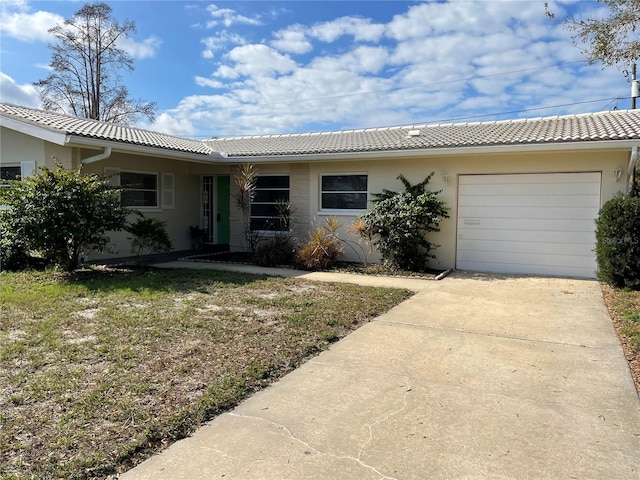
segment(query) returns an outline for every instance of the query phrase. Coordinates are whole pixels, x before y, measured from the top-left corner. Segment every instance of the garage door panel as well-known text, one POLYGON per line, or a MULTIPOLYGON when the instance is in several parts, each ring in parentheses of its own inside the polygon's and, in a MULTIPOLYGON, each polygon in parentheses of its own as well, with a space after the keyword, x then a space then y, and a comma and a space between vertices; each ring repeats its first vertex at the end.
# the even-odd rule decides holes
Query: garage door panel
POLYGON ((513 252, 497 252, 493 251, 489 252, 468 251, 460 250, 461 260, 479 261, 487 263, 531 265, 556 266, 560 264, 564 266, 579 267, 587 267, 591 266, 592 274, 595 270, 595 262, 591 262, 592 255, 566 255, 544 254, 513 252))
POLYGON ((560 243, 536 241, 489 241, 467 240, 459 240, 458 247, 460 252, 473 251, 481 255, 485 252, 494 253, 519 253, 524 255, 531 254, 548 254, 568 256, 581 256, 592 257, 593 246, 589 244, 578 244, 560 243))
POLYGON ((573 232, 567 232, 531 230, 497 230, 475 229, 467 229, 458 234, 458 243, 462 240, 495 241, 508 241, 523 242, 532 240, 549 243, 558 243, 579 244, 584 241, 584 232, 579 231, 573 232))
POLYGON ((577 172, 575 173, 540 173, 518 174, 497 174, 475 175, 460 175, 459 182, 460 185, 486 185, 509 184, 535 184, 548 185, 568 183, 575 184, 584 183, 588 183, 600 185, 601 177, 601 172, 577 172))
POLYGON ((583 183, 573 184, 569 183, 551 184, 552 185, 538 184, 514 183, 515 184, 477 185, 467 185, 464 189, 465 195, 480 196, 500 196, 523 195, 540 196, 557 194, 559 192, 563 195, 583 195, 600 189, 599 184, 583 183))
POLYGON ((463 207, 459 208, 459 214, 466 218, 471 218, 480 219, 484 218, 505 219, 548 219, 552 220, 563 219, 586 219, 593 220, 593 208, 585 207, 561 207, 499 206, 485 207, 475 206, 473 207, 463 207))
POLYGON ((595 222, 600 204, 601 173, 597 172, 553 174, 463 175, 459 176, 457 248, 457 268, 507 273, 524 273, 594 277, 596 265, 593 249, 595 245, 595 222))
POLYGON ((498 199, 492 196, 460 196, 458 202, 458 207, 493 207, 507 204, 516 207, 553 207, 561 204, 567 207, 599 207, 598 198, 592 194, 588 195, 538 195, 534 197, 518 195, 511 195, 498 199))
POLYGON ((595 226, 594 220, 575 220, 559 219, 555 220, 541 219, 495 219, 487 218, 483 219, 470 218, 459 220, 459 234, 464 232, 467 229, 485 229, 508 230, 528 230, 559 231, 590 232, 594 230, 595 226))

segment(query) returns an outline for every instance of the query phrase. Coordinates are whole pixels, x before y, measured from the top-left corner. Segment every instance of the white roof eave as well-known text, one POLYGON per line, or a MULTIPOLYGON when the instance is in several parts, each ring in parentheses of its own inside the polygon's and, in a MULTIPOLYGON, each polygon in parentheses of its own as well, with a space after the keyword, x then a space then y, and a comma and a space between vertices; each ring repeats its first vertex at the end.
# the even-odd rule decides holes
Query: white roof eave
POLYGON ((226 159, 226 154, 222 152, 213 152, 210 154, 201 154, 168 149, 157 147, 147 146, 107 140, 103 140, 77 136, 68 136, 68 141, 67 145, 77 147, 98 148, 111 147, 114 152, 118 152, 131 153, 139 155, 146 155, 209 164, 226 159))
POLYGON ((32 123, 19 120, 8 116, 0 115, 0 126, 5 127, 18 132, 59 145, 66 145, 68 138, 66 132, 48 127, 36 125, 32 123))

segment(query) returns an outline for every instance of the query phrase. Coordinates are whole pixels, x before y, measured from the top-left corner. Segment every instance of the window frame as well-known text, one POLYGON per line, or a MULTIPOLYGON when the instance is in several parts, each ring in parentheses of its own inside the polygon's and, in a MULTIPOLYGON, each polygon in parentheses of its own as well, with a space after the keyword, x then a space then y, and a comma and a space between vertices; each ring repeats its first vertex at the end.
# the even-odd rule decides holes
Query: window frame
POLYGON ((155 211, 161 211, 161 175, 157 172, 135 170, 114 168, 105 167, 105 175, 113 175, 113 179, 111 181, 112 185, 120 187, 124 190, 139 191, 155 191, 155 205, 128 205, 122 204, 122 194, 121 197, 121 203, 123 207, 129 208, 137 210, 150 212, 155 211), (155 190, 139 188, 137 189, 132 188, 128 189, 122 187, 121 178, 121 173, 129 173, 134 174, 154 176, 156 188, 155 190))
POLYGON ((162 190, 160 194, 162 199, 162 209, 175 209, 175 173, 170 173, 162 172, 161 177, 161 186, 162 190))
POLYGON ((261 174, 257 175, 254 199, 251 200, 250 205, 250 209, 249 222, 251 231, 264 235, 276 235, 280 233, 288 231, 289 230, 261 229, 253 229, 252 223, 254 219, 276 219, 277 217, 261 215, 254 215, 252 211, 253 205, 276 205, 276 202, 256 202, 255 197, 258 191, 268 191, 287 192, 287 202, 290 202, 291 196, 291 175, 288 173, 271 173, 267 174, 261 174), (288 181, 288 187, 277 187, 261 188, 257 186, 257 178, 264 178, 267 177, 286 177, 288 181))
POLYGON ((328 215, 350 215, 357 216, 367 211, 369 200, 369 172, 325 172, 319 174, 318 180, 319 184, 318 189, 318 197, 319 214, 328 215), (324 193, 362 194, 365 193, 366 197, 365 208, 325 208, 323 202, 324 193), (323 179, 326 177, 349 177, 351 176, 362 176, 366 177, 366 190, 323 190, 323 179))

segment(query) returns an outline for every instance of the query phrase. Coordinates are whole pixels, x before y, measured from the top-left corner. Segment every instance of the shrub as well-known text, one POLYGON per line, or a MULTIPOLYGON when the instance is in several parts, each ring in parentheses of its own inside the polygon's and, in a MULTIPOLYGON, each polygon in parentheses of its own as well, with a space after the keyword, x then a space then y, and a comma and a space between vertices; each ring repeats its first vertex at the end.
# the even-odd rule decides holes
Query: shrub
POLYGON ((146 218, 141 215, 140 218, 126 227, 126 231, 132 235, 131 239, 131 251, 140 258, 145 249, 151 252, 158 252, 171 250, 172 244, 166 229, 166 222, 160 220, 156 218, 146 218))
POLYGON ((344 250, 336 234, 337 224, 333 223, 330 219, 324 227, 319 227, 311 233, 309 241, 299 249, 296 255, 296 265, 300 268, 307 270, 324 270, 333 267, 340 257, 344 254, 344 250))
POLYGON ((103 251, 109 243, 108 231, 123 230, 129 210, 121 206, 118 192, 106 182, 95 175, 82 175, 81 170, 65 171, 59 163, 54 170, 42 166, 35 175, 19 182, 15 181, 2 193, 2 203, 8 207, 0 212, 1 231, 12 231, 20 243, 13 243, 10 247, 17 252, 21 247, 26 251, 37 251, 47 259, 61 266, 68 271, 74 270, 79 264, 82 254, 92 250, 103 251))
POLYGON ((270 267, 281 265, 291 265, 295 262, 296 246, 290 236, 286 235, 280 235, 274 238, 260 242, 256 248, 254 256, 256 265, 270 267))
POLYGON ((382 256, 383 261, 386 267, 404 269, 414 271, 425 271, 428 267, 428 259, 434 257, 432 252, 437 246, 430 242, 427 236, 428 232, 437 232, 442 218, 448 218, 445 202, 437 198, 438 192, 430 192, 426 190, 426 186, 433 175, 433 173, 419 184, 411 185, 402 174, 397 177, 405 186, 405 192, 396 192, 385 190, 380 194, 374 194, 373 207, 360 217, 373 235, 373 242, 382 256))
POLYGON ((20 270, 26 268, 29 262, 29 256, 25 244, 14 232, 10 230, 6 222, 0 220, 0 270, 20 270))
POLYGON ((596 253, 598 268, 597 276, 600 281, 618 287, 626 287, 640 290, 640 198, 619 194, 604 204, 596 221, 596 253))

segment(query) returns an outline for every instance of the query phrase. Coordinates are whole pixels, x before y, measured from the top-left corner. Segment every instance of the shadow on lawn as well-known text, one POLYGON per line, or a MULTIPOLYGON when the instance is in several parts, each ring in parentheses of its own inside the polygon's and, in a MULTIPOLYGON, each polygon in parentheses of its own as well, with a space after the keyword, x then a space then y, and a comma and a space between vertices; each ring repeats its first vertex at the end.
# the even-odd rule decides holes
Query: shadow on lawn
POLYGON ((144 266, 134 267, 129 266, 125 267, 104 267, 79 270, 60 278, 72 284, 79 284, 90 290, 107 292, 124 291, 139 292, 143 291, 162 292, 186 292, 197 291, 217 286, 244 286, 271 278, 266 275, 259 275, 237 272, 210 270, 178 269, 163 269, 150 266, 144 266))

